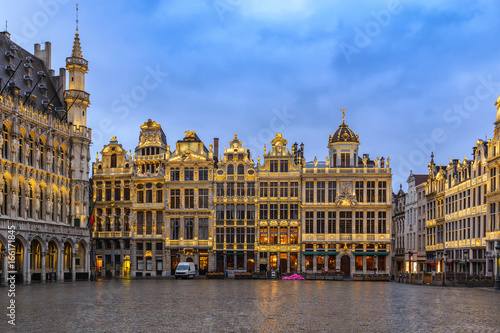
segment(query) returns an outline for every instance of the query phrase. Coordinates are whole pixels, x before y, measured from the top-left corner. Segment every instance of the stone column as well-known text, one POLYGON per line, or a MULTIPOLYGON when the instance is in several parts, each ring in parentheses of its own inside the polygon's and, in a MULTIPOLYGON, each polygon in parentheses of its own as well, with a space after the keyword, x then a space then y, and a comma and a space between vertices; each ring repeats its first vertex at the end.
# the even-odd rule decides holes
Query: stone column
POLYGON ((25 269, 23 269, 24 274, 25 276, 24 280, 26 284, 31 284, 31 273, 30 269, 31 263, 30 264, 31 258, 31 254, 30 256, 31 251, 31 247, 27 247, 25 253, 25 258, 24 263, 25 269))
POLYGON ((72 257, 72 264, 71 268, 72 276, 72 281, 75 282, 76 280, 76 260, 77 252, 73 252, 71 253, 72 257))
POLYGON ((6 285, 7 285, 8 271, 8 251, 6 246, 5 248, 7 249, 2 253, 3 259, 3 267, 4 279, 3 283, 6 285))
POLYGON ((42 252, 41 255, 41 270, 42 268, 41 277, 41 282, 46 282, 46 266, 45 268, 46 262, 46 258, 47 252, 42 252))
POLYGON ((58 267, 59 273, 57 274, 58 278, 57 277, 58 282, 63 282, 64 280, 64 250, 60 251, 58 251, 58 267))

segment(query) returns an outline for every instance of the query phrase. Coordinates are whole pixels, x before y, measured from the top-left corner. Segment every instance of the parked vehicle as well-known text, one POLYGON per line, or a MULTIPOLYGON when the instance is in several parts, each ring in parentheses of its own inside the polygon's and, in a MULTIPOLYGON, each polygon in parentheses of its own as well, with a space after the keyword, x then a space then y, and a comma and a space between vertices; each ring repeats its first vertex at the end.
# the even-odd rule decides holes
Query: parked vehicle
POLYGON ((181 278, 188 278, 190 277, 194 279, 196 273, 195 266, 193 262, 181 262, 176 266, 175 277, 176 279, 181 278))

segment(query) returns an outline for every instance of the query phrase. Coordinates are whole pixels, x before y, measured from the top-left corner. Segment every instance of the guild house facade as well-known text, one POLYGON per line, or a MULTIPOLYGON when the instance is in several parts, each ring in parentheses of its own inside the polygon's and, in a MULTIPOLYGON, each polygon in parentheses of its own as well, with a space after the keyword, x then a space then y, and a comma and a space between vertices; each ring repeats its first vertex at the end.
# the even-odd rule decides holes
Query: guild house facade
POLYGON ((171 149, 160 124, 148 119, 141 127, 139 143, 133 154, 124 150, 115 137, 103 148, 93 164, 94 199, 96 203, 94 231, 98 271, 101 276, 168 276, 174 274, 176 266, 181 261, 193 262, 200 276, 209 272, 224 272, 231 276, 240 272, 265 272, 273 269, 281 273, 341 271, 346 275, 382 273, 389 274, 391 265, 389 258, 391 227, 390 219, 392 186, 389 159, 377 158, 373 161, 366 155, 359 156, 359 137, 343 122, 328 141, 328 156, 324 162, 305 162, 303 145, 295 143, 290 146, 279 132, 255 163, 250 152, 238 138, 236 134, 219 156, 219 142, 217 138, 207 148, 195 132, 187 131, 184 138, 176 142, 175 149, 171 149))
POLYGON ((66 60, 66 68, 60 68, 57 75, 51 67, 51 43, 46 41, 43 50, 39 44, 35 44, 34 53, 30 53, 12 41, 7 30, 0 33, 0 119, 2 126, 2 136, 0 142, 0 239, 2 251, 2 274, 7 271, 6 251, 15 251, 15 266, 14 270, 17 282, 30 283, 34 281, 71 281, 88 279, 90 270, 90 229, 88 218, 89 192, 89 148, 91 141, 91 132, 86 123, 89 95, 85 90, 85 76, 88 70, 88 62, 83 58, 79 35, 77 29, 71 54, 66 60), (8 244, 8 227, 15 227, 15 238, 8 244))

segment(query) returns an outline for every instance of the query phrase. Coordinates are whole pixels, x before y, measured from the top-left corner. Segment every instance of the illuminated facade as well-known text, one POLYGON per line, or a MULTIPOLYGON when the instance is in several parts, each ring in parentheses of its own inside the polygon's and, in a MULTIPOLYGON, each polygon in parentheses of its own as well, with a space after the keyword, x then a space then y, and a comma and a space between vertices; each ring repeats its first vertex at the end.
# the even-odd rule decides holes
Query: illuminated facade
POLYGON ((193 261, 200 275, 213 271, 225 272, 232 277, 235 273, 277 271, 283 274, 299 272, 343 271, 347 275, 358 274, 389 273, 391 261, 387 258, 390 252, 391 171, 385 159, 370 160, 368 155, 358 156, 359 138, 343 123, 329 141, 329 154, 325 164, 319 165, 317 160, 306 164, 303 154, 304 148, 294 143, 289 150, 287 141, 279 132, 273 140, 269 151, 265 146, 262 164, 259 157, 256 165, 248 149, 235 136, 218 160, 218 139, 207 149, 195 132, 186 132, 185 138, 177 142, 173 154, 159 123, 150 120, 141 126, 139 144, 132 158, 113 137, 93 166, 96 207, 96 223, 94 227, 98 265, 101 275, 160 276, 172 275, 179 261, 193 261))
POLYGON ((256 231, 256 208, 257 198, 256 194, 257 182, 257 172, 249 150, 244 147, 235 134, 234 139, 230 142, 217 166, 215 173, 215 195, 214 199, 215 213, 215 269, 220 272, 227 271, 229 276, 233 276, 235 272, 255 272, 255 263, 258 259, 256 231))
MULTIPOLYGON (((0 243, 3 248, 7 248, 8 227, 16 226, 15 243, 16 258, 15 262, 16 280, 28 283, 35 281, 69 281, 89 279, 90 265, 90 232, 88 223, 89 183, 89 148, 91 141, 91 130, 86 127, 86 113, 89 102, 89 95, 85 90, 85 75, 88 69, 88 62, 83 58, 78 31, 75 36, 71 56, 66 59, 66 68, 61 68, 57 77, 51 67, 51 44, 46 41, 44 50, 36 43, 33 55, 10 40, 10 35, 7 31, 0 33, 1 70, 0 75, 0 112, 2 131, 0 167, 2 175, 0 179, 0 243), (68 76, 69 88, 65 83, 68 76)), ((2 271, 7 272, 7 260, 3 260, 2 271)))
POLYGON ((487 210, 486 199, 488 176, 486 169, 487 151, 487 143, 481 140, 477 140, 473 152, 473 160, 450 159, 450 163, 445 167, 435 165, 433 157, 429 166, 429 175, 426 186, 427 208, 427 218, 426 222, 427 236, 427 270, 434 270, 440 273, 444 269, 457 272, 467 272, 474 275, 484 274, 486 267, 486 222, 487 210), (446 257, 446 268, 444 261, 446 257))
POLYGON ((113 137, 101 152, 101 157, 93 164, 96 208, 96 223, 94 227, 98 270, 102 276, 165 276, 173 274, 178 262, 183 261, 194 262, 200 275, 206 273, 213 264, 213 174, 215 161, 212 144, 209 151, 194 132, 186 132, 185 139, 177 141, 175 151, 171 153, 165 135, 160 125, 153 121, 149 120, 141 126, 140 140, 132 158, 113 137))
POLYGON ((259 159, 257 164, 258 172, 258 234, 259 268, 261 272, 268 270, 278 270, 282 273, 293 273, 298 271, 299 267, 301 221, 300 220, 300 210, 301 198, 300 185, 301 166, 303 157, 294 143, 291 153, 287 146, 287 142, 279 132, 271 142, 271 147, 268 152, 265 147, 262 166, 259 159))
POLYGON ((301 270, 306 272, 341 271, 344 275, 363 274, 389 274, 391 266, 390 254, 391 228, 390 222, 391 212, 392 175, 389 165, 390 159, 378 158, 373 162, 366 153, 362 158, 358 153, 359 138, 343 121, 336 132, 330 136, 328 146, 330 152, 323 165, 315 158, 314 162, 306 164, 302 170, 301 185, 301 247, 301 270))
POLYGON ((486 201, 487 199, 486 245, 486 253, 487 259, 486 272, 494 274, 498 273, 498 266, 499 264, 496 259, 495 247, 500 243, 500 132, 500 96, 496 102, 497 113, 493 138, 488 142, 487 147, 488 151, 487 158, 487 174, 482 177, 488 176, 488 181, 486 182, 487 190, 486 201))

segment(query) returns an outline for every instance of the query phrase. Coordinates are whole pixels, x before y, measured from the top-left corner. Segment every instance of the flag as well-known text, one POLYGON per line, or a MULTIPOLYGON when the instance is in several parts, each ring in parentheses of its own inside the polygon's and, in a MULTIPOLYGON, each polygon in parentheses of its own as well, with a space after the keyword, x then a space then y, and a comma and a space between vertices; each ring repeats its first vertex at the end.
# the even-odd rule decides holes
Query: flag
POLYGON ((95 205, 93 211, 93 212, 91 216, 90 221, 92 229, 94 228, 95 220, 95 205))

